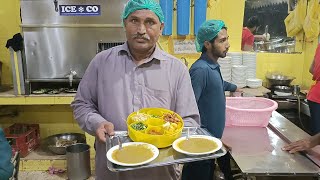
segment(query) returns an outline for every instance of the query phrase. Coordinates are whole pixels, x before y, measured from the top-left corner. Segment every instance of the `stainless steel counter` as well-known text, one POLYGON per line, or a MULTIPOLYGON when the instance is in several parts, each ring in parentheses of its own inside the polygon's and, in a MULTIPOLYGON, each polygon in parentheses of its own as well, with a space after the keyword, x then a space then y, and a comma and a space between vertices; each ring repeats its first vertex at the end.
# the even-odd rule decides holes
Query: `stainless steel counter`
POLYGON ((250 176, 276 176, 280 175, 287 176, 292 176, 296 175, 303 176, 319 176, 320 168, 305 156, 299 153, 293 154, 280 150, 289 141, 294 141, 309 136, 307 134, 288 120, 275 111, 273 113, 268 127, 264 128, 256 127, 226 127, 223 136, 222 140, 232 148, 231 155, 241 170, 243 174, 250 176))

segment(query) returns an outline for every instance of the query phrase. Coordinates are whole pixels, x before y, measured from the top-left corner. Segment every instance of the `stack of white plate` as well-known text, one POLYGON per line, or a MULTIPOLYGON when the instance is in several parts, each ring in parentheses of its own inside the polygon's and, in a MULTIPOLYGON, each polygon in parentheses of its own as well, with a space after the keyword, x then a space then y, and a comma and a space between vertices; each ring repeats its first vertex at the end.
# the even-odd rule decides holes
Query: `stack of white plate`
POLYGON ((258 88, 262 86, 262 80, 260 79, 253 78, 251 79, 246 79, 246 85, 251 88, 258 88))
POLYGON ((248 52, 244 52, 243 55, 243 63, 241 63, 245 66, 247 66, 247 79, 256 78, 256 53, 248 52))
POLYGON ((231 57, 227 56, 224 58, 220 58, 219 57, 218 62, 220 66, 220 69, 223 80, 226 81, 231 82, 231 57))
POLYGON ((231 62, 232 66, 235 65, 242 65, 242 53, 240 52, 230 52, 226 54, 228 55, 226 56, 230 56, 232 58, 231 62))
POLYGON ((246 86, 246 71, 247 67, 242 65, 236 65, 232 66, 232 81, 230 81, 234 84, 236 84, 238 88, 242 88, 246 86))

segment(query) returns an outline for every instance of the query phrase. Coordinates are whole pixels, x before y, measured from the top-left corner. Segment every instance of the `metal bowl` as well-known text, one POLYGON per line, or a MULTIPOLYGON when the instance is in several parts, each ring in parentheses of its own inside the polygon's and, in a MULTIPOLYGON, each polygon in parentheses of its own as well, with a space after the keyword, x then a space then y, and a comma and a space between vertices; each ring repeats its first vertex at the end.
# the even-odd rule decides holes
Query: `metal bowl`
POLYGON ((84 134, 76 133, 64 133, 62 134, 58 134, 47 137, 44 141, 45 146, 49 149, 48 150, 55 154, 63 155, 66 154, 66 149, 67 145, 65 146, 56 146, 59 141, 67 142, 70 141, 70 145, 74 143, 86 143, 86 139, 84 134))
POLYGON ((282 53, 291 53, 295 52, 295 45, 294 41, 293 43, 287 42, 283 42, 285 43, 281 43, 274 46, 274 50, 271 52, 282 53))
POLYGON ((296 78, 294 77, 281 75, 279 74, 270 74, 272 75, 267 75, 266 78, 268 80, 269 84, 269 86, 290 86, 290 83, 296 78))
POLYGON ((274 87, 274 91, 285 93, 292 93, 293 91, 293 87, 289 86, 274 86, 273 89, 274 87))
POLYGON ((269 41, 264 41, 254 42, 254 47, 253 47, 255 51, 272 51, 274 50, 274 46, 282 42, 283 40, 283 38, 274 38, 276 39, 272 39, 269 41))

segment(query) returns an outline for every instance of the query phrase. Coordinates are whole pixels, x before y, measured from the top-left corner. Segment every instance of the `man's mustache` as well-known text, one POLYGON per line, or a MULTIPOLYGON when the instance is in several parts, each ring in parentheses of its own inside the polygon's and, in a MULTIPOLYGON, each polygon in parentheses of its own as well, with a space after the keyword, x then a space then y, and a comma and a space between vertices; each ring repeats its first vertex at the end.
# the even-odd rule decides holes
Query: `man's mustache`
POLYGON ((136 34, 132 36, 134 37, 132 38, 137 39, 143 39, 148 41, 149 39, 150 41, 150 37, 147 35, 142 35, 136 34))

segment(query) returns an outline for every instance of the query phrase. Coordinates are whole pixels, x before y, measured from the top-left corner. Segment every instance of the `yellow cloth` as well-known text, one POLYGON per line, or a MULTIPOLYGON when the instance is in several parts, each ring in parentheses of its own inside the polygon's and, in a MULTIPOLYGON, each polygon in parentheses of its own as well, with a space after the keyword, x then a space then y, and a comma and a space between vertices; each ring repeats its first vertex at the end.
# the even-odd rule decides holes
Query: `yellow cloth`
POLYGON ((302 0, 298 1, 296 8, 288 15, 284 21, 285 23, 287 35, 289 37, 295 36, 297 34, 303 29, 303 23, 305 19, 306 15, 307 4, 307 0, 302 0))
POLYGON ((320 7, 319 0, 310 0, 308 5, 307 14, 307 15, 304 22, 303 27, 305 34, 307 40, 313 40, 317 38, 318 38, 319 32, 319 19, 320 7))

